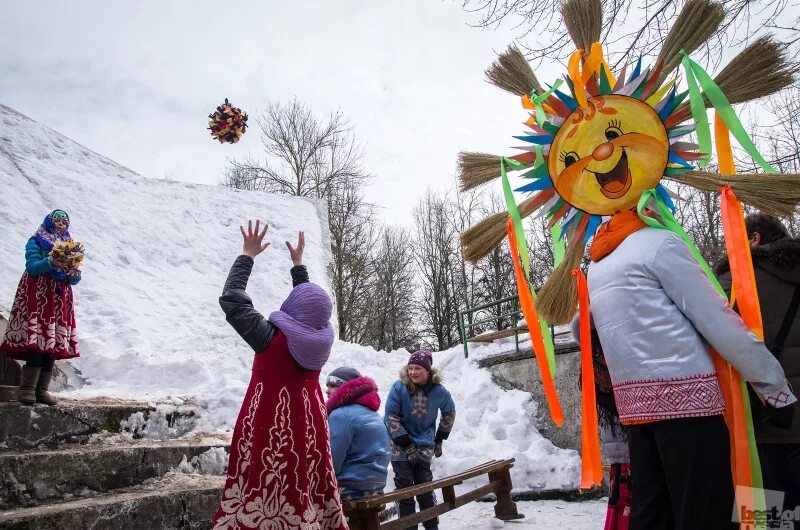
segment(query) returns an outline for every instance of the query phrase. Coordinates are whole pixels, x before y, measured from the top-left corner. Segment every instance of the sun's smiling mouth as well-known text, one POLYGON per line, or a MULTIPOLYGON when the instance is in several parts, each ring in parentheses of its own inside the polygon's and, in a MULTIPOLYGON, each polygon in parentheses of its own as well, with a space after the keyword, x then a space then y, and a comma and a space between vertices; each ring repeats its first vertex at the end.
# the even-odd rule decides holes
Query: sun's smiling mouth
POLYGON ((622 148, 622 154, 614 168, 607 172, 596 172, 586 169, 594 174, 600 187, 601 191, 607 198, 616 199, 625 195, 631 189, 632 181, 628 164, 628 158, 626 152, 622 148))

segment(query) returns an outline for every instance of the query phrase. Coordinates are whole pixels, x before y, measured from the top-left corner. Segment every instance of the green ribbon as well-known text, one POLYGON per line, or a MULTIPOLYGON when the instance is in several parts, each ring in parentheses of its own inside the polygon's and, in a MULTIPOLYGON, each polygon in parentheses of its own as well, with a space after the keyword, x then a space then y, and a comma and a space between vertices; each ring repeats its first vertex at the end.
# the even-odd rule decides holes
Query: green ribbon
POLYGON ((526 165, 516 160, 502 156, 501 161, 501 178, 506 206, 512 221, 513 228, 516 234, 518 251, 522 259, 522 263, 527 277, 530 277, 530 260, 520 214, 509 182, 506 170, 507 165, 513 170, 525 169, 526 165))
POLYGON ((550 229, 553 247, 554 257, 554 268, 559 266, 559 265, 564 259, 566 249, 564 240, 561 236, 561 228, 558 224, 554 224, 550 229))
POLYGON ((704 156, 698 160, 698 165, 704 168, 709 164, 711 156, 712 149, 710 128, 703 97, 694 75, 688 56, 684 54, 682 62, 686 75, 689 92, 690 107, 696 130, 698 149, 704 156))
MULTIPOLYGON (((530 279, 530 259, 520 214, 507 175, 506 166, 513 170, 525 169, 526 165, 514 159, 501 157, 501 178, 507 209, 512 220, 512 224, 517 240, 517 250, 520 255, 526 277, 530 279)), ((539 314, 539 325, 544 342, 549 369, 554 378, 556 373, 554 346, 552 337, 548 323, 539 314)), ((536 298, 536 291, 531 286, 531 292, 534 302, 536 298)))
MULTIPOLYGON (((721 296, 727 299, 727 295, 716 278, 708 264, 688 234, 678 222, 667 205, 655 190, 651 189, 644 192, 641 197, 637 206, 637 210, 640 217, 647 225, 656 228, 669 230, 679 235, 686 244, 712 284, 721 296), (644 210, 648 207, 657 213, 661 220, 646 215, 644 210)), ((763 490, 763 481, 752 421, 750 400, 746 382, 742 379, 741 387, 750 452, 749 455, 755 510, 765 510, 765 500, 763 490)), ((763 525, 757 524, 755 528, 764 529, 763 525)))
POLYGON ((739 144, 761 167, 766 173, 778 173, 762 156, 747 133, 732 107, 728 99, 719 87, 705 70, 690 58, 685 51, 681 50, 683 57, 682 62, 689 86, 691 111, 697 125, 698 142, 701 152, 708 153, 702 160, 701 167, 707 166, 711 151, 710 129, 702 94, 706 96, 715 110, 739 144), (698 81, 703 90, 701 95, 697 85, 698 81))
POLYGON ((535 154, 536 154, 534 162, 534 168, 537 168, 546 163, 543 157, 543 146, 536 143, 535 148, 535 154))
POLYGON ((543 106, 544 101, 546 101, 563 82, 562 78, 558 78, 550 89, 537 96, 535 90, 530 93, 530 98, 535 107, 535 118, 538 125, 542 127, 547 118, 543 106))

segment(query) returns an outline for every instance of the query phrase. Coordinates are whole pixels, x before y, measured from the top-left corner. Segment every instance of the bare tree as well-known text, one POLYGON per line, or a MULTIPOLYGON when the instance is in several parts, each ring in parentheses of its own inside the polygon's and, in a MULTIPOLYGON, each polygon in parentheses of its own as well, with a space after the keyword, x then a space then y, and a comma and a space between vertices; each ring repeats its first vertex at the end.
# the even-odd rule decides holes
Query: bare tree
POLYGON ((261 190, 292 195, 320 198, 327 198, 343 183, 368 181, 371 177, 362 167, 362 151, 355 142, 348 120, 336 111, 325 119, 318 119, 308 107, 294 99, 291 103, 272 103, 255 118, 261 133, 261 141, 264 153, 263 159, 249 155, 242 160, 232 159, 223 184, 240 188, 261 190))
POLYGON ((379 249, 371 260, 375 271, 367 300, 371 303, 361 303, 369 311, 364 342, 376 348, 389 351, 401 348, 411 348, 417 340, 417 331, 415 326, 417 289, 415 263, 411 245, 411 236, 404 228, 388 227, 383 230, 379 249))
POLYGON ((456 234, 451 223, 452 209, 449 201, 446 196, 437 195, 429 189, 414 207, 415 238, 414 255, 419 270, 421 291, 420 297, 422 333, 434 339, 434 344, 439 350, 448 348, 457 343, 460 335, 457 320, 458 304, 455 291, 456 285, 455 278, 457 262, 461 260, 457 250, 456 234))
POLYGON ((289 103, 272 103, 255 119, 261 131, 262 157, 249 156, 241 160, 231 160, 221 185, 241 189, 265 191, 327 200, 333 259, 328 271, 336 305, 340 339, 358 342, 364 337, 368 315, 364 302, 371 279, 372 269, 369 256, 380 231, 376 228, 374 207, 367 203, 363 195, 363 188, 373 177, 362 167, 362 152, 355 140, 347 120, 339 113, 334 113, 323 119, 317 118, 309 108, 295 100, 289 103))
POLYGON ((362 193, 352 181, 344 185, 340 185, 336 193, 332 194, 328 201, 332 256, 328 271, 336 305, 339 336, 342 340, 363 343, 370 316, 370 306, 364 302, 369 299, 369 291, 374 269, 371 259, 371 253, 379 234, 376 222, 374 208, 364 200, 362 193))
MULTIPOLYGON (((541 62, 545 60, 562 61, 575 49, 565 30, 559 13, 563 0, 461 0, 463 9, 475 16, 474 26, 493 29, 506 22, 517 31, 516 37, 531 60, 541 62)), ((622 61, 641 55, 656 56, 665 36, 683 3, 676 0, 611 0, 602 2, 603 10, 602 41, 608 45, 613 68, 620 68, 622 61)), ((788 7, 796 7, 787 0, 723 0, 727 15, 715 36, 699 53, 705 54, 704 60, 718 61, 726 47, 736 46, 768 31, 781 31, 788 35, 784 40, 796 45, 800 31, 797 17, 790 18, 788 7)))

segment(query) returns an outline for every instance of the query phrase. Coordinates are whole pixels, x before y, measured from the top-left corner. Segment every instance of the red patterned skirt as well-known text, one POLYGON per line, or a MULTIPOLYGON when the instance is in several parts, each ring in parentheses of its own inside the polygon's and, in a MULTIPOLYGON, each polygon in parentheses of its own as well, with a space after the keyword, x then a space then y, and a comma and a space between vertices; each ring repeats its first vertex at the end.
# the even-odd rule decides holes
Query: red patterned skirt
POLYGON ((8 357, 25 361, 29 352, 47 353, 55 359, 65 359, 79 356, 73 301, 72 287, 45 274, 38 276, 32 276, 25 272, 20 281, 14 300, 7 329, 0 348, 0 352, 6 353, 8 357))
POLYGON ((303 371, 296 366, 290 355, 285 336, 278 331, 267 349, 255 356, 251 380, 233 432, 227 478, 220 506, 214 518, 213 529, 344 530, 348 528, 342 509, 336 479, 331 460, 327 417, 318 380, 319 371, 303 371))

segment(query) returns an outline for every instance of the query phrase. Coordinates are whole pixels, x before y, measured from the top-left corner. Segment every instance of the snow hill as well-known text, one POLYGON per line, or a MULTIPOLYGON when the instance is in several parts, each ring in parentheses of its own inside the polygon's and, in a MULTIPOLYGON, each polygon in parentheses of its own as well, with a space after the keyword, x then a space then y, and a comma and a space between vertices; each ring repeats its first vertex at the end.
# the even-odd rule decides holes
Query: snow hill
MULTIPOLYGON (((81 358, 69 361, 68 373, 75 397, 105 395, 153 400, 194 398, 203 416, 199 424, 205 430, 230 430, 235 420, 250 373, 252 352, 226 323, 216 302, 230 266, 242 247, 238 225, 250 217, 269 222, 271 247, 258 258, 247 290, 263 314, 276 309, 291 289, 289 256, 283 241, 295 238, 298 230, 306 231, 305 260, 312 280, 328 288, 325 269, 330 257, 325 204, 300 198, 145 178, 7 107, 0 105, 0 303, 9 309, 24 266, 23 247, 48 212, 59 207, 71 214, 71 234, 88 248, 82 282, 75 289, 81 358)), ((454 473, 493 458, 516 457, 513 479, 517 489, 556 489, 576 487, 581 463, 576 452, 556 448, 534 428, 536 406, 528 393, 502 390, 474 362, 464 360, 460 347, 434 354, 458 407, 455 430, 445 447, 446 458, 436 461, 436 473, 454 473)), ((385 352, 338 341, 325 371, 348 364, 375 378, 384 398, 409 352, 385 352)), ((208 149, 225 149, 210 141, 208 149)))

